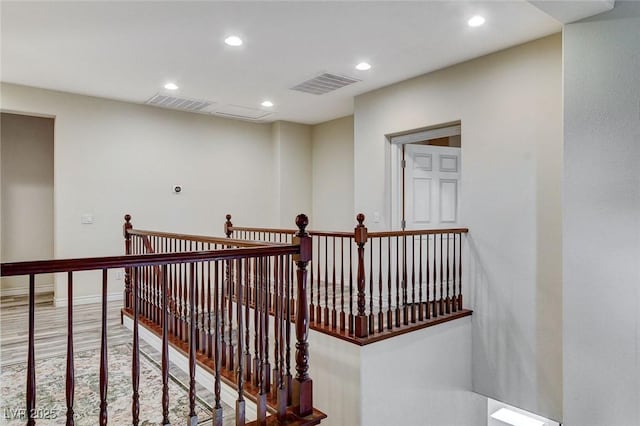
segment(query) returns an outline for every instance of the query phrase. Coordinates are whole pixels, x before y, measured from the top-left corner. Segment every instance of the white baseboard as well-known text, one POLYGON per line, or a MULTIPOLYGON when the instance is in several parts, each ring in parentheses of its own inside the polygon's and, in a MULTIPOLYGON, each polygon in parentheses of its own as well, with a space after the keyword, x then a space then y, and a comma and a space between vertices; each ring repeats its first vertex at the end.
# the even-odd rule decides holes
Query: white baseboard
MULTIPOLYGON (((22 288, 0 289, 0 296, 27 296, 29 291, 28 287, 24 287, 22 288)), ((35 292, 36 290, 36 294, 47 293, 53 293, 54 289, 53 284, 45 284, 43 285, 36 285, 35 292)))
MULTIPOLYGON (((161 353, 162 343, 162 339, 146 328, 141 324, 139 324, 139 337, 161 353)), ((180 352, 171 346, 169 346, 169 357, 172 362, 185 373, 189 375, 189 366, 188 359, 180 352)), ((237 390, 221 381, 221 400, 231 407, 235 407, 237 396, 237 390)), ((206 370, 199 366, 196 367, 196 381, 209 390, 214 388, 214 376, 206 370)), ((247 423, 248 422, 257 420, 257 406, 251 401, 245 398, 245 414, 247 423)), ((133 320, 129 317, 123 314, 123 322, 124 326, 131 330, 133 329, 133 320)))
MULTIPOLYGON (((81 296, 73 298, 73 305, 79 305, 88 304, 101 303, 102 299, 102 295, 92 295, 90 296, 81 296)), ((68 306, 68 297, 54 297, 54 307, 64 307, 68 306)), ((121 292, 109 293, 107 296, 107 301, 123 301, 123 292, 119 291, 121 292)))

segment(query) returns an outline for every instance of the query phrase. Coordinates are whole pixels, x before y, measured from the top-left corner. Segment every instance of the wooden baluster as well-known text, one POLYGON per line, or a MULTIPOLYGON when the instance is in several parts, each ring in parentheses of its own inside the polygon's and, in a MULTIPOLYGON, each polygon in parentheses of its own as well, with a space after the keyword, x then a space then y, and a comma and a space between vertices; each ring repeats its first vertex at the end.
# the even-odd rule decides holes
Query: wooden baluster
POLYGON ((286 256, 281 256, 279 275, 278 293, 279 295, 278 299, 280 302, 278 306, 278 329, 276 338, 278 343, 279 354, 277 364, 278 374, 276 395, 277 407, 277 412, 279 419, 283 419, 286 414, 287 398, 287 391, 284 382, 285 375, 284 368, 284 346, 283 327, 286 322, 284 321, 285 311, 286 313, 285 306, 288 302, 284 297, 284 262, 289 262, 289 258, 286 256))
POLYGON ((439 270, 440 288, 440 292, 438 302, 438 307, 439 315, 444 315, 444 287, 443 289, 444 280, 443 257, 444 259, 443 245, 443 241, 442 234, 436 234, 440 236, 440 266, 439 270))
MULTIPOLYGON (((296 222, 299 230, 293 244, 300 244, 300 254, 293 256, 297 266, 297 284, 296 329, 296 369, 297 373, 293 383, 293 402, 294 410, 298 416, 303 417, 309 415, 313 412, 312 381, 308 374, 308 317, 306 295, 307 264, 312 258, 312 252, 311 239, 306 231, 308 220, 306 215, 297 215, 296 222)), ((363 234, 366 241, 366 227, 363 234)))
POLYGON ((451 270, 452 278, 452 288, 453 294, 452 301, 451 306, 452 304, 452 312, 457 312, 458 308, 457 299, 456 274, 457 251, 456 250, 457 242, 456 234, 452 232, 453 242, 453 246, 452 253, 453 257, 452 264, 452 272, 451 270))
POLYGON ((285 296, 285 324, 286 346, 286 352, 285 356, 286 366, 286 373, 285 382, 287 398, 287 405, 292 404, 293 394, 291 366, 291 326, 292 310, 290 301, 291 299, 291 288, 293 284, 292 280, 293 266, 293 258, 288 256, 287 269, 285 276, 286 295, 285 296))
POLYGON ((196 268, 194 263, 190 263, 189 280, 188 309, 189 317, 189 387, 189 413, 188 426, 197 426, 198 422, 195 410, 196 394, 196 382, 195 378, 196 370, 196 348, 195 341, 196 337, 195 320, 195 305, 196 287, 195 270, 196 268))
MULTIPOLYGON (((242 334, 243 324, 243 314, 242 310, 243 294, 243 286, 238 283, 236 296, 237 298, 237 308, 236 312, 237 324, 237 333, 238 365, 236 378, 238 393, 238 398, 236 401, 236 423, 239 425, 244 425, 245 421, 244 381, 242 356, 243 352, 243 338, 242 334)), ((238 270, 239 276, 242 276, 242 262, 238 261, 238 270)), ((230 334, 230 340, 232 335, 230 334)))
POLYGON ((282 256, 274 257, 274 283, 273 287, 274 305, 273 316, 274 314, 274 323, 273 327, 274 333, 274 368, 272 373, 273 381, 272 389, 269 390, 274 397, 277 397, 277 391, 279 387, 279 369, 280 355, 279 351, 280 342, 281 324, 279 324, 280 319, 280 308, 282 303, 280 299, 281 295, 279 290, 280 282, 280 277, 282 256))
POLYGON ((133 329, 132 370, 132 386, 133 390, 132 397, 132 422, 133 426, 138 426, 139 420, 139 380, 140 374, 139 351, 139 306, 140 302, 139 298, 140 276, 139 278, 140 272, 138 268, 134 268, 133 271, 133 329))
POLYGON ((407 252, 406 235, 403 235, 402 240, 403 245, 402 254, 402 263, 403 267, 402 282, 402 302, 403 324, 408 326, 408 304, 407 295, 408 291, 407 260, 407 252))
POLYGON ((437 271, 437 234, 433 234, 433 260, 432 269, 433 281, 432 279, 433 289, 432 293, 433 295, 433 300, 432 305, 433 311, 433 317, 436 318, 438 317, 437 300, 437 275, 436 277, 437 271))
POLYGON ((266 326, 265 316, 268 316, 268 303, 266 299, 268 283, 266 279, 268 275, 268 270, 266 258, 260 258, 261 271, 260 276, 260 283, 259 300, 255 308, 258 313, 259 328, 259 334, 258 343, 259 347, 258 354, 259 356, 258 369, 256 373, 258 381, 258 392, 256 404, 257 406, 257 424, 264 425, 266 421, 266 394, 265 390, 266 386, 266 365, 265 361, 266 355, 266 345, 268 330, 266 326))
POLYGON ((162 389, 162 413, 163 417, 162 424, 164 426, 170 425, 169 416, 169 361, 168 338, 169 319, 168 310, 168 294, 167 277, 168 279, 167 265, 162 265, 161 286, 162 284, 162 347, 162 361, 162 380, 163 384, 162 389))
POLYGON ((67 290, 68 305, 67 316, 67 352, 66 375, 66 402, 67 406, 66 417, 66 426, 74 426, 74 411, 73 407, 74 403, 74 390, 75 386, 74 367, 73 334, 73 273, 68 271, 67 290))
POLYGON ((329 310, 328 295, 329 291, 328 284, 329 280, 328 269, 328 246, 329 244, 328 237, 323 237, 325 243, 324 246, 325 249, 324 254, 324 307, 323 314, 324 318, 323 324, 328 327, 329 324, 329 310))
POLYGON ((415 258, 415 235, 411 235, 411 246, 412 266, 411 270, 412 294, 412 300, 410 312, 411 318, 411 322, 414 323, 416 322, 416 314, 415 281, 415 269, 416 265, 415 258))
POLYGON ((423 294, 422 285, 423 274, 422 271, 423 258, 422 255, 422 235, 419 235, 419 274, 418 278, 419 292, 418 315, 418 321, 423 321, 424 319, 423 294))
MULTIPOLYGON (((173 324, 172 333, 173 337, 179 338, 179 313, 178 309, 179 297, 179 274, 178 270, 179 268, 177 264, 172 264, 173 273, 172 292, 173 298, 172 302, 173 324)), ((173 252, 177 252, 178 247, 177 240, 173 240, 173 252)))
MULTIPOLYGON (((194 279, 195 283, 194 296, 194 308, 195 312, 194 314, 195 342, 196 353, 201 349, 200 338, 200 331, 202 327, 202 320, 201 315, 200 304, 201 300, 199 296, 202 278, 202 274, 199 273, 199 269, 196 263, 193 271, 195 275, 194 279)), ((195 250, 198 251, 197 242, 196 242, 195 250)))
POLYGON ((29 274, 29 308, 28 341, 27 372, 27 390, 26 394, 27 424, 29 426, 35 425, 34 413, 35 413, 36 388, 35 373, 35 344, 34 339, 35 317, 35 274, 29 274))
MULTIPOLYGON (((315 274, 317 275, 314 280, 314 264, 313 260, 310 267, 310 296, 309 315, 310 315, 309 319, 311 323, 315 323, 315 315, 314 294, 314 286, 315 280, 319 280, 319 274, 315 274)), ((315 264, 319 264, 318 259, 316 259, 315 264)), ((319 238, 314 238, 319 243, 319 238)), ((319 253, 318 249, 315 253, 319 253)), ((316 268, 317 270, 317 265, 316 268)), ((319 286, 318 289, 319 291, 319 286)))
POLYGON ((400 256, 399 258, 400 252, 400 245, 399 238, 397 235, 396 238, 396 296, 395 321, 395 326, 399 327, 401 322, 400 319, 401 312, 400 307, 400 292, 401 294, 400 285, 400 256))
POLYGON ((339 327, 340 331, 344 331, 346 328, 345 305, 344 300, 345 283, 344 276, 344 238, 340 236, 341 252, 340 265, 341 271, 340 287, 341 289, 341 305, 339 323, 339 327))
POLYGON ((102 301, 101 324, 100 373, 100 382, 99 387, 100 391, 100 405, 99 424, 102 426, 106 426, 108 421, 107 401, 108 379, 108 353, 107 330, 107 275, 107 269, 103 269, 102 278, 102 301))
MULTIPOLYGON (((125 268, 124 279, 124 304, 126 309, 131 309, 132 305, 131 294, 131 268, 125 268)), ((131 236, 129 232, 134 226, 130 223, 131 217, 128 213, 124 217, 125 222, 123 225, 123 235, 125 239, 125 254, 127 255, 131 254, 131 236)))
POLYGON ((392 282, 391 259, 391 249, 392 241, 391 237, 387 237, 387 260, 388 264, 387 277, 387 287, 388 293, 387 297, 388 301, 387 312, 387 329, 391 330, 393 327, 393 322, 392 299, 392 282))
POLYGON ((222 274, 220 282, 220 324, 221 322, 220 331, 221 342, 220 345, 221 353, 220 357, 221 361, 223 367, 226 368, 227 362, 227 346, 225 338, 225 332, 226 326, 225 322, 226 296, 226 288, 228 284, 227 279, 227 261, 225 260, 222 264, 220 272, 222 274))
POLYGON ((374 334, 375 330, 374 328, 375 324, 375 318, 373 306, 373 251, 374 245, 373 240, 370 245, 370 249, 369 250, 370 254, 369 283, 369 314, 368 318, 369 326, 369 334, 374 334))
POLYGON ((426 260, 425 262, 426 266, 425 274, 426 276, 425 290, 426 288, 426 302, 425 317, 427 320, 431 318, 430 303, 430 257, 429 242, 430 236, 428 233, 426 236, 426 255, 425 253, 426 260))
POLYGON ((446 256, 446 296, 445 309, 447 314, 451 314, 451 309, 450 286, 450 235, 451 234, 447 233, 446 256))
POLYGON ((354 300, 353 293, 353 254, 352 250, 353 244, 349 244, 349 306, 348 329, 348 334, 354 334, 354 325, 353 304, 354 300))
POLYGON ((320 251, 322 237, 319 236, 316 238, 317 242, 317 249, 316 254, 317 252, 316 260, 317 278, 317 295, 316 316, 315 320, 320 326, 322 323, 322 319, 321 296, 321 266, 320 266, 322 262, 321 257, 321 249, 320 251))
POLYGON ((260 346, 260 332, 259 309, 261 298, 260 285, 261 287, 262 264, 261 259, 259 262, 256 257, 256 280, 254 283, 254 354, 252 367, 253 367, 253 385, 258 387, 260 379, 260 358, 259 354, 260 346))
POLYGON ((459 245, 458 268, 458 285, 459 289, 458 294, 458 298, 457 302, 459 311, 463 309, 463 305, 462 284, 462 233, 459 234, 460 241, 459 245))
MULTIPOLYGON (((210 260, 207 264, 207 296, 206 300, 207 310, 207 320, 206 343, 206 354, 208 359, 213 359, 212 343, 211 320, 211 316, 212 312, 211 307, 212 300, 211 275, 211 264, 210 260)), ((210 251, 212 247, 208 243, 207 249, 210 251)))
MULTIPOLYGON (((187 341, 186 328, 186 293, 187 295, 186 288, 187 277, 186 274, 186 267, 184 263, 179 263, 179 310, 180 326, 179 335, 181 341, 187 341)), ((184 251, 185 243, 184 241, 180 241, 180 251, 183 252, 184 251)))
POLYGON ((355 337, 367 337, 368 333, 367 318, 365 312, 366 300, 365 291, 366 277, 365 279, 364 250, 364 246, 367 241, 367 229, 363 223, 365 219, 364 214, 360 213, 357 217, 358 224, 354 230, 354 239, 358 247, 358 260, 357 283, 358 294, 357 297, 357 306, 358 310, 355 320, 355 337))
MULTIPOLYGON (((268 394, 271 384, 271 368, 269 360, 269 329, 270 307, 270 287, 271 287, 269 278, 270 274, 270 257, 265 258, 266 265, 265 280, 265 284, 264 317, 264 326, 263 330, 264 344, 264 363, 263 367, 264 381, 264 391, 265 395, 268 394)), ((265 400, 266 402, 266 395, 265 400)))
POLYGON ((229 343, 228 346, 227 367, 228 371, 233 371, 235 368, 235 348, 233 342, 233 298, 235 283, 233 265, 233 261, 229 260, 227 263, 227 277, 228 281, 227 286, 227 301, 228 305, 227 310, 228 318, 228 339, 229 343))
POLYGON ((332 300, 331 323, 331 328, 336 330, 337 326, 337 321, 336 300, 336 266, 335 268, 336 260, 336 256, 335 235, 332 238, 332 300))
POLYGON ((379 237, 379 246, 378 267, 379 265, 378 276, 379 306, 378 305, 379 310, 378 315, 378 332, 382 332, 384 328, 383 298, 383 289, 382 266, 382 237, 379 237))
MULTIPOLYGON (((250 285, 251 273, 250 269, 256 258, 246 260, 245 275, 245 287, 246 291, 245 300, 245 332, 244 339, 245 337, 244 354, 244 360, 245 382, 250 383, 252 379, 251 377, 252 371, 251 366, 250 337, 250 302, 252 289, 250 285)), ((239 356, 243 355, 239 351, 239 356)))
POLYGON ((214 426, 222 426, 223 416, 221 401, 221 378, 220 374, 221 364, 221 328, 220 313, 224 304, 223 297, 221 297, 220 279, 219 275, 220 271, 219 265, 220 261, 214 261, 214 338, 213 358, 214 362, 214 389, 215 403, 213 411, 214 426))

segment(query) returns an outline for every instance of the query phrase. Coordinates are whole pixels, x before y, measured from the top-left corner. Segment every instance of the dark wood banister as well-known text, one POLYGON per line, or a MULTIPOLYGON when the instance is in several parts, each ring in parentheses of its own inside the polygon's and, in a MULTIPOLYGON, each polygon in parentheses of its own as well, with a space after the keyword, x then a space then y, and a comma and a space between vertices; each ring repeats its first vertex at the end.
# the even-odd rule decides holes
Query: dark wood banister
MULTIPOLYGON (((368 232, 368 236, 372 238, 398 236, 425 235, 432 234, 455 233, 468 233, 469 229, 467 228, 446 228, 444 229, 426 229, 416 230, 394 231, 388 231, 368 232)), ((243 227, 231 226, 228 230, 233 231, 262 232, 288 234, 294 235, 296 231, 291 229, 263 228, 243 227)), ((319 231, 309 230, 308 233, 311 236, 345 237, 353 237, 355 233, 347 231, 319 231)), ((234 242, 247 240, 227 239, 222 239, 225 241, 230 241, 234 242)), ((255 242, 253 243, 260 244, 259 242, 255 242)), ((280 244, 278 243, 270 243, 273 244, 280 244)))
MULTIPOLYGON (((258 241, 252 241, 240 239, 234 239, 218 237, 213 237, 198 235, 154 231, 135 229, 130 229, 127 231, 130 235, 147 236, 152 236, 199 242, 218 244, 222 244, 226 246, 251 247, 262 247, 266 245, 271 245, 275 246, 287 244, 281 243, 258 241)), ((292 230, 292 235, 296 232, 292 230)))
MULTIPOLYGON (((307 231, 309 235, 323 241, 325 250, 323 259, 319 240, 315 271, 311 271, 310 321, 314 329, 360 345, 366 344, 453 319, 471 315, 471 311, 463 308, 461 278, 461 241, 453 243, 451 252, 449 236, 468 234, 469 228, 450 228, 369 232, 364 224, 364 214, 357 214, 358 224, 353 232, 343 231, 307 231), (423 241, 423 236, 433 243, 431 256, 426 246, 426 256, 436 260, 436 240, 440 241, 439 254, 446 248, 446 269, 441 262, 438 277, 440 281, 439 300, 437 304, 438 312, 430 317, 429 310, 437 302, 429 300, 429 285, 435 285, 436 264, 426 266, 425 276, 420 266, 417 276, 414 270, 409 271, 414 275, 407 275, 407 260, 405 256, 407 242, 423 241), (382 281, 383 273, 388 281, 394 272, 396 276, 395 291, 396 297, 402 294, 402 313, 397 307, 393 315, 387 313, 389 321, 383 330, 382 298, 379 296, 378 329, 374 330, 373 300, 371 296, 373 288, 372 270, 366 271, 363 249, 369 250, 369 263, 373 264, 373 245, 379 252, 378 294, 382 295, 382 281), (352 241, 356 257, 355 271, 348 266, 349 274, 355 272, 354 276, 336 278, 336 264, 342 261, 344 254, 340 252, 341 260, 332 262, 332 277, 327 269, 328 242, 333 241, 332 257, 336 256, 335 241, 339 240, 340 248, 343 238, 352 241), (329 320, 329 305, 326 297, 330 290, 334 297, 332 308, 336 310, 335 291, 336 282, 340 287, 342 298, 346 284, 349 292, 347 304, 355 302, 353 313, 349 310, 349 331, 345 330, 344 301, 340 305, 340 323, 336 319, 336 313, 332 312, 329 320), (389 270, 382 272, 382 240, 387 240, 389 257, 393 239, 397 247, 396 262, 403 261, 395 266, 395 272, 390 268, 392 258, 387 259, 389 270), (418 283, 418 298, 422 300, 423 282, 425 287, 427 302, 416 305, 415 279, 418 283), (320 294, 321 278, 324 284, 325 308, 321 308, 320 294), (410 285, 413 292, 411 296, 412 305, 406 305, 410 285), (449 252, 452 256, 455 269, 450 270, 449 252), (319 299, 314 300, 314 284, 319 299), (370 308, 366 313, 367 295, 370 308), (446 275, 446 289, 442 281, 446 275), (450 293, 450 282, 453 287, 453 294, 450 293), (447 244, 443 247, 442 243, 446 238, 447 244), (324 271, 317 266, 324 265, 324 271), (434 235, 433 240, 428 237, 434 235), (326 286, 332 284, 333 288, 326 286)), ((227 237, 246 237, 259 238, 268 235, 293 235, 296 230, 278 228, 235 226, 231 223, 231 215, 227 214, 224 230, 227 237)), ((391 294, 392 288, 389 281, 386 294, 391 294)), ((432 286, 431 297, 435 299, 436 291, 432 286)), ((420 245, 419 258, 423 259, 422 245, 420 245)), ((393 302, 388 298, 388 306, 393 302)), ((347 256, 351 259, 351 251, 347 256)))
POLYGON ((28 261, 20 262, 2 263, 0 276, 10 276, 64 272, 68 272, 120 268, 127 268, 168 264, 173 263, 203 262, 221 260, 230 260, 251 257, 286 255, 299 253, 299 245, 284 245, 280 244, 273 246, 252 247, 205 251, 115 256, 81 258, 50 260, 28 261))

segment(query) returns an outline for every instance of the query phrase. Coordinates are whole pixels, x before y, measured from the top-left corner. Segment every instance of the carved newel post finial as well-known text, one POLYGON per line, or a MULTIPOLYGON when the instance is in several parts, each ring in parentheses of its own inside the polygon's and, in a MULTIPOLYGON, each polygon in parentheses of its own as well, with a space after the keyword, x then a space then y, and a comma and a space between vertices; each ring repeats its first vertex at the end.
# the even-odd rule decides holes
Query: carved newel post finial
POLYGON ((233 233, 233 225, 231 221, 232 216, 230 215, 232 214, 227 214, 226 217, 226 221, 224 227, 224 231, 227 238, 231 238, 231 234, 233 233))
POLYGON ((296 218, 296 226, 298 227, 299 231, 298 230, 298 235, 305 235, 306 233, 306 228, 308 225, 309 221, 308 217, 304 214, 298 214, 296 218))

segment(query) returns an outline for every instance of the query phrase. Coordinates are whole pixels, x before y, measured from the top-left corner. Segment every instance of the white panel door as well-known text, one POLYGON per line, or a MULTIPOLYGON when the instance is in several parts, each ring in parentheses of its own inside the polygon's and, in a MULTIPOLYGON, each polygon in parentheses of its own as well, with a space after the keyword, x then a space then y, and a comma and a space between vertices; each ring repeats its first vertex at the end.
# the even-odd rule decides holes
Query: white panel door
POLYGON ((404 149, 404 200, 406 229, 448 228, 457 227, 459 220, 460 190, 460 148, 443 147, 413 144, 405 144, 404 149))

